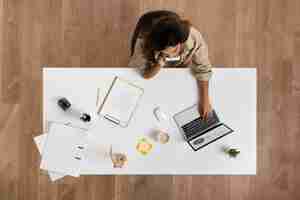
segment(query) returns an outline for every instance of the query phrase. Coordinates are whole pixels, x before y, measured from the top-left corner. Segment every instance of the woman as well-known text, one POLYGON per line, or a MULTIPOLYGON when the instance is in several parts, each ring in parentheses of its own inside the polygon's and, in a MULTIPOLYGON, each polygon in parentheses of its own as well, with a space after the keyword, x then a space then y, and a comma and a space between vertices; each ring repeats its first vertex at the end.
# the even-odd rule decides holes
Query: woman
POLYGON ((139 20, 133 35, 131 46, 131 58, 129 64, 130 67, 138 67, 140 70, 144 78, 149 79, 156 75, 162 67, 179 67, 186 66, 190 67, 192 72, 198 83, 198 93, 201 97, 199 103, 199 113, 202 118, 206 119, 210 111, 212 110, 209 98, 208 90, 209 86, 209 80, 212 75, 211 65, 208 56, 208 51, 207 46, 200 32, 190 25, 188 21, 182 19, 180 16, 173 12, 167 11, 153 11, 143 15, 139 20))

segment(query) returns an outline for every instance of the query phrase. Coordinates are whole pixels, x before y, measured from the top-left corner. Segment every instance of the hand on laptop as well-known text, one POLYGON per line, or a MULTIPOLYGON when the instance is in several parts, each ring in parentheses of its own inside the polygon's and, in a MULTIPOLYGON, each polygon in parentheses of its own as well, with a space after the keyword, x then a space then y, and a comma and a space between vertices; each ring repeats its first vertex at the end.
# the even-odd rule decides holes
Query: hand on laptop
POLYGON ((212 107, 209 101, 202 101, 204 102, 199 102, 198 106, 200 117, 205 120, 207 119, 209 114, 212 110, 212 107))

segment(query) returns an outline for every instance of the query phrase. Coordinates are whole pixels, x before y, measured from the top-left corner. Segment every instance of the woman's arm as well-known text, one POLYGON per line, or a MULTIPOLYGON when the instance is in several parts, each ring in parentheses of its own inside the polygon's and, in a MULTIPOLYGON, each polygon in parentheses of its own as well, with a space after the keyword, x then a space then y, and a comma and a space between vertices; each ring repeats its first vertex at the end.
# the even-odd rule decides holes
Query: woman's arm
POLYGON ((206 119, 208 114, 212 109, 209 97, 209 81, 212 75, 212 66, 208 57, 208 49, 207 45, 202 36, 200 32, 192 28, 192 32, 195 36, 197 44, 199 47, 195 53, 193 55, 192 63, 190 66, 194 75, 197 80, 198 85, 199 103, 199 112, 201 116, 205 119, 205 117, 206 119))
POLYGON ((210 102, 209 95, 209 81, 199 81, 198 79, 197 83, 198 87, 199 105, 198 107, 199 111, 200 114, 203 119, 207 119, 209 113, 212 109, 210 102))

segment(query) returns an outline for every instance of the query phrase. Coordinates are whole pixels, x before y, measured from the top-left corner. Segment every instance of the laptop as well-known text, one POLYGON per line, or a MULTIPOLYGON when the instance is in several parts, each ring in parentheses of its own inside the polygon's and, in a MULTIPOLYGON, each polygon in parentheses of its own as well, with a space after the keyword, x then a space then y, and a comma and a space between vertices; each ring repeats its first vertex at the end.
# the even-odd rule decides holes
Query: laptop
POLYGON ((198 105, 196 104, 174 115, 173 117, 180 131, 185 139, 195 152, 196 151, 206 146, 211 143, 216 141, 225 136, 233 132, 233 130, 223 123, 221 123, 214 109, 208 115, 207 120, 202 120, 199 114, 198 109, 198 105))

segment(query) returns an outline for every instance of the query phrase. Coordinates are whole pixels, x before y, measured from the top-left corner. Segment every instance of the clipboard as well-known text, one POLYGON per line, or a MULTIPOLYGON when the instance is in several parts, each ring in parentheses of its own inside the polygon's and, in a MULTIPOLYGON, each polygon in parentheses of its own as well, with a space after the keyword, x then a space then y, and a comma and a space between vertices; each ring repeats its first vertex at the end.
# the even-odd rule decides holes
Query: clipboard
POLYGON ((133 116, 144 93, 144 89, 134 84, 129 81, 122 78, 116 76, 113 81, 103 101, 98 110, 98 114, 102 116, 113 123, 118 125, 121 127, 126 128, 129 124, 133 116))

